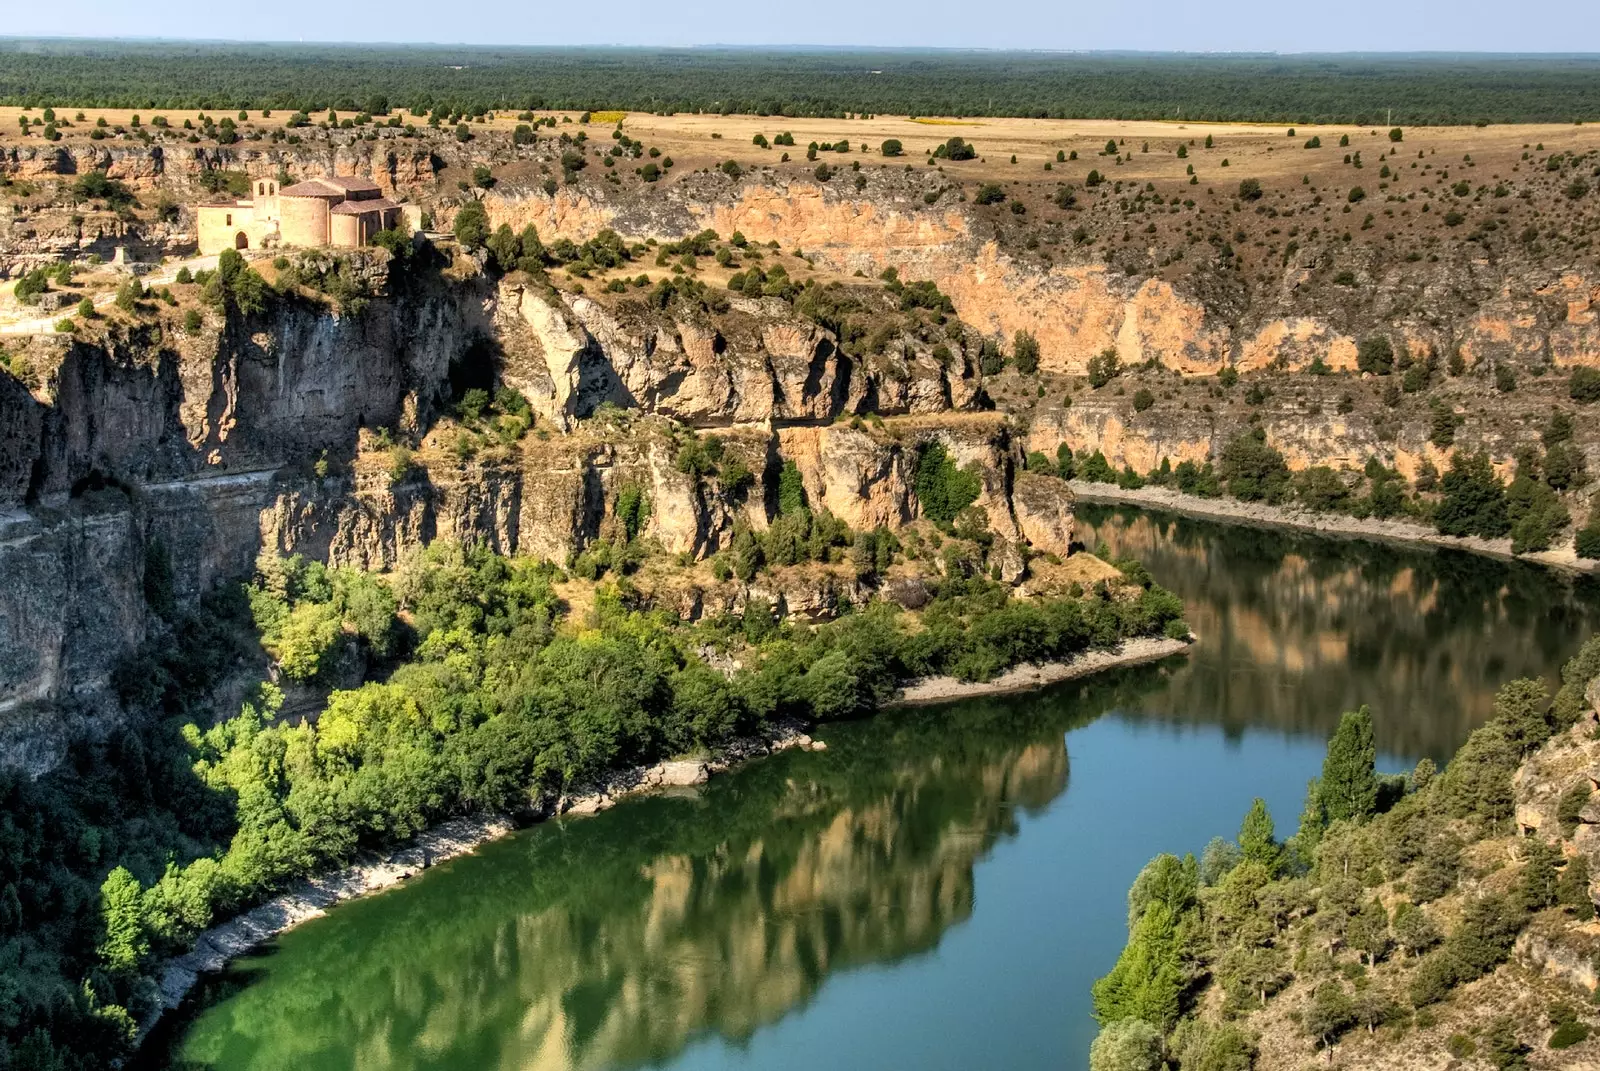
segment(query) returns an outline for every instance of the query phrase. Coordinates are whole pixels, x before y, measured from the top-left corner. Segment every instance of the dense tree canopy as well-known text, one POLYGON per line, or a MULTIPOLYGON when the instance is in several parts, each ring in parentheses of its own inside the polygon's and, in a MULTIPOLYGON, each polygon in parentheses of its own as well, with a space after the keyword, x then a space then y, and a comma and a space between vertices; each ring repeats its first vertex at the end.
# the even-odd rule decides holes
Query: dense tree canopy
POLYGON ((554 108, 842 117, 858 113, 1317 122, 1379 122, 1389 110, 1404 124, 1573 120, 1600 116, 1600 64, 1591 58, 1344 55, 1309 58, 1183 55, 1139 56, 905 51, 759 51, 736 49, 680 49, 340 46, 19 39, 0 44, 0 104, 294 110, 315 114, 332 107, 381 115, 402 107, 420 116, 437 107, 452 112, 554 108))

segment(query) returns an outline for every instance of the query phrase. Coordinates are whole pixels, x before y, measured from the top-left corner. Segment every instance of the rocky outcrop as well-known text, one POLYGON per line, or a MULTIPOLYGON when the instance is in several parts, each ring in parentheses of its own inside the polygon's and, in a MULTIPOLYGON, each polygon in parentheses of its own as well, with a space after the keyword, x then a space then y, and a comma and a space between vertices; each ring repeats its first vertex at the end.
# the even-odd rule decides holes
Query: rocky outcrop
POLYGON ((1022 471, 1017 474, 1012 492, 1012 504, 1021 535, 1035 550, 1064 557, 1069 555, 1074 532, 1074 496, 1064 480, 1022 471))

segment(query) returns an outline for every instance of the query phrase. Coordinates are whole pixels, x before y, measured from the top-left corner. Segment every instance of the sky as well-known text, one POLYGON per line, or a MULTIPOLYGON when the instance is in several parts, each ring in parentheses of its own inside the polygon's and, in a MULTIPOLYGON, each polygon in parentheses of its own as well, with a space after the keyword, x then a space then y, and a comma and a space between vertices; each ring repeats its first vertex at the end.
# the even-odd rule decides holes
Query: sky
POLYGON ((612 0, 596 3, 441 4, 435 0, 381 0, 375 3, 310 3, 300 0, 222 5, 212 0, 77 0, 70 4, 11 2, 1 32, 8 36, 169 37, 183 38, 535 45, 843 45, 1094 50, 1331 52, 1384 51, 1600 52, 1600 4, 1593 0, 1544 0, 1528 7, 1496 0, 1343 0, 1313 4, 1267 0, 1233 0, 1209 4, 1186 0, 873 0, 612 0))

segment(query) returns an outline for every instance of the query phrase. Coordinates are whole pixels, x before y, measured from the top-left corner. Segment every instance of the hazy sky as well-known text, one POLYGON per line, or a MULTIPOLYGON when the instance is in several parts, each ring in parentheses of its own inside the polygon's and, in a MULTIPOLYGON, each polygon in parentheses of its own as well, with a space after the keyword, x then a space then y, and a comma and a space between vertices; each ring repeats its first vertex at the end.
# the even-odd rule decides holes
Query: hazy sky
POLYGON ((1501 0, 1325 0, 1321 3, 1248 0, 1204 3, 1193 0, 958 0, 610 0, 604 3, 441 3, 437 0, 378 0, 368 3, 307 3, 301 0, 217 4, 216 0, 76 0, 71 4, 11 2, 0 31, 8 35, 140 36, 259 40, 376 41, 548 45, 571 44, 793 44, 1212 51, 1451 51, 1600 52, 1600 1, 1558 0, 1508 4, 1501 0))

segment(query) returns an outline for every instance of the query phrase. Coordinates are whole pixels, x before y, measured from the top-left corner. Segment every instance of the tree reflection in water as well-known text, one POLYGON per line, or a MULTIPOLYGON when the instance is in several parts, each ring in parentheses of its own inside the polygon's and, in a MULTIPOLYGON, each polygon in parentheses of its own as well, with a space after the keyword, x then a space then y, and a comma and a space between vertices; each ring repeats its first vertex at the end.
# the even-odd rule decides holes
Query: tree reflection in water
POLYGON ((1256 727, 1325 738, 1344 711, 1366 703, 1374 709, 1380 750, 1411 762, 1426 755, 1442 763, 1489 714, 1495 690, 1509 678, 1544 675, 1556 686, 1559 666, 1600 624, 1600 584, 1593 576, 1569 577, 1545 567, 1467 554, 1224 524, 1133 509, 1084 506, 1079 517, 1079 538, 1091 547, 1104 540, 1118 556, 1138 556, 1158 580, 1185 600, 1187 619, 1203 640, 1169 688, 1142 706, 1149 717, 1221 725, 1232 734, 1256 727))
MULTIPOLYGON (((598 818, 562 821, 529 830, 389 894, 348 905, 285 936, 276 952, 245 962, 220 981, 180 1044, 183 1059, 219 1069, 632 1068, 667 1062, 703 1036, 738 1043, 812 1002, 830 974, 857 966, 891 964, 927 951, 974 912, 974 868, 996 844, 1066 791, 1070 771, 1062 734, 1112 711, 1130 724, 1216 725, 1236 738, 1250 728, 1308 743, 1307 771, 1342 710, 1372 704, 1382 751, 1391 758, 1446 757, 1488 713, 1494 690, 1510 676, 1553 673, 1600 620, 1598 585, 1518 563, 1213 524, 1134 511, 1089 508, 1080 520, 1083 540, 1142 558, 1156 578, 1183 596, 1201 642, 1187 657, 1042 693, 895 713, 828 729, 829 751, 765 759, 691 793, 629 802, 598 818)), ((1102 884, 1118 904, 1131 874, 1102 884)), ((1063 1009, 1083 1004, 1086 992, 1058 995, 1063 1009)), ((1137 758, 1114 776, 1136 783, 1137 758)), ((1130 756, 1140 749, 1136 732, 1124 734, 1130 756)), ((983 1023, 950 1024, 951 1030, 981 1031, 983 1023)))

